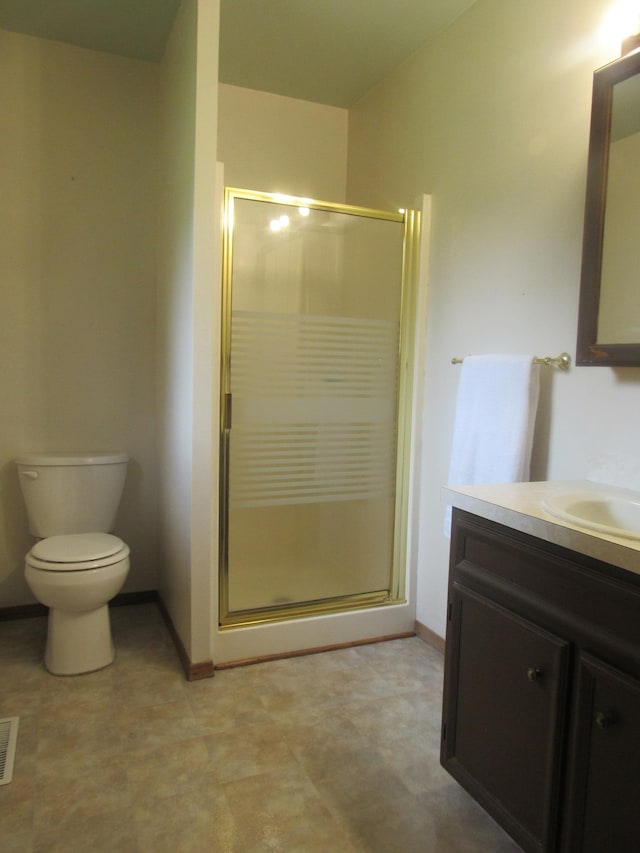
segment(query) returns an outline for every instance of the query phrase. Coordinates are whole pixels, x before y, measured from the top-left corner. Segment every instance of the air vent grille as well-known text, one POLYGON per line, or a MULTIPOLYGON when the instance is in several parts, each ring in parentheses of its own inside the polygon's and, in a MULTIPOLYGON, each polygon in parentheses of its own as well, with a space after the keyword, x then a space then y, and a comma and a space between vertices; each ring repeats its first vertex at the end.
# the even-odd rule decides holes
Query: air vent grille
POLYGON ((0 785, 4 785, 12 782, 14 761, 16 748, 19 717, 11 717, 9 718, 0 719, 0 785))

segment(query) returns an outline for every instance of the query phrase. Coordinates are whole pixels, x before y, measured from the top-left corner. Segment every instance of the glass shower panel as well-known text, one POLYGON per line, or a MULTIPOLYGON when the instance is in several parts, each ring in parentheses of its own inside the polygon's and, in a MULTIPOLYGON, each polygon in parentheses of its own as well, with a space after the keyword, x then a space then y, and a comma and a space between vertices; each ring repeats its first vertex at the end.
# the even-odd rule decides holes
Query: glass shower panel
POLYGON ((233 246, 228 389, 231 395, 230 428, 227 432, 226 585, 226 615, 304 606, 358 596, 389 594, 393 557, 398 391, 398 363, 402 281, 403 222, 343 211, 235 197, 233 213, 233 246))

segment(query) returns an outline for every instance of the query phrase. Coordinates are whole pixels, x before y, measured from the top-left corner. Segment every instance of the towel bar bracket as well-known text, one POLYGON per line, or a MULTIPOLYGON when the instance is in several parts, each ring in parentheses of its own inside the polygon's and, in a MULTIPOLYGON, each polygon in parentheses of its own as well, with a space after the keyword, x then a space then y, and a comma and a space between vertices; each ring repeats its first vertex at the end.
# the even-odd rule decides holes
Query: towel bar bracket
MULTIPOLYGON (((564 352, 555 357, 534 357, 532 361, 536 364, 542 364, 553 367, 560 370, 568 370, 571 365, 571 357, 568 352, 564 352)), ((461 364, 464 360, 464 358, 454 357, 450 360, 452 364, 461 364)))

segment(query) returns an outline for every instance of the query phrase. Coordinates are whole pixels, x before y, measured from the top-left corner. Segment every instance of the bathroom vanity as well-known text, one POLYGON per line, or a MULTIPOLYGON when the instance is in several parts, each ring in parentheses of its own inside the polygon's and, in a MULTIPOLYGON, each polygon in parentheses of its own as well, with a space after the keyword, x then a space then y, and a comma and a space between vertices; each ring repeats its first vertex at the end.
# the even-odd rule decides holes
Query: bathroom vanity
MULTIPOLYGON (((444 768, 528 851, 584 851, 590 853, 631 853, 640 849, 640 541, 586 530, 548 515, 543 508, 544 496, 577 485, 532 483, 500 486, 479 486, 446 490, 447 500, 453 504, 441 759, 444 768)), ((598 492, 599 486, 587 483, 580 487, 598 492)))

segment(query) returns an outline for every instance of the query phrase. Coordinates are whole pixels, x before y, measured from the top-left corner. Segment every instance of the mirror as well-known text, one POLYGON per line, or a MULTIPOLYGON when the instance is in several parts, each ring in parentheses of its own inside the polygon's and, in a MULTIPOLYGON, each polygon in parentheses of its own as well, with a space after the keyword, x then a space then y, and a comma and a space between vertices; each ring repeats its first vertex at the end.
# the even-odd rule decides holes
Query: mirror
POLYGON ((640 265, 638 257, 638 239, 640 235, 640 49, 597 70, 594 75, 591 126, 588 162, 576 365, 640 366, 640 265))

